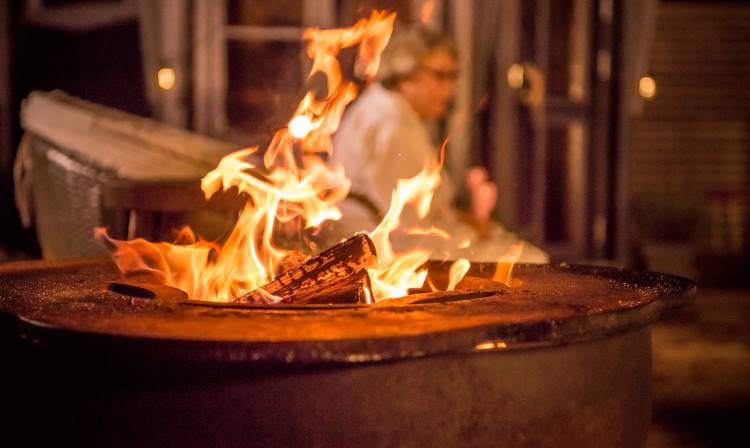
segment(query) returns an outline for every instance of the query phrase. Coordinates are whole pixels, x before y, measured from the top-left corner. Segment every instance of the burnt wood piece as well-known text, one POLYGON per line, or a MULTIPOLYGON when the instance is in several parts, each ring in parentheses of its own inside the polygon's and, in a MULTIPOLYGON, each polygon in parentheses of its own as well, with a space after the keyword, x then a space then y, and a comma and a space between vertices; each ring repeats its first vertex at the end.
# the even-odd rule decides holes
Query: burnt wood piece
MULTIPOLYGON (((363 284, 360 278, 362 274, 367 275, 366 268, 375 265, 377 258, 374 244, 366 234, 358 234, 326 250, 278 276, 271 282, 236 299, 235 302, 256 303, 267 303, 269 294, 284 298, 293 297, 303 302, 307 300, 322 300, 318 292, 322 290, 330 290, 329 285, 341 287, 350 283, 352 287, 363 284)), ((369 278, 365 283, 369 291, 369 278)), ((359 297, 362 293, 356 292, 354 296, 359 297)), ((317 301, 308 303, 323 303, 317 301)), ((287 299, 284 303, 290 303, 287 299)))
POLYGON ((299 290, 288 296, 284 297, 281 303, 290 304, 367 304, 373 303, 370 279, 366 269, 362 268, 351 275, 344 277, 337 277, 322 284, 303 290, 299 290))
POLYGON ((502 289, 494 290, 479 290, 471 289, 469 290, 439 291, 417 292, 409 295, 409 304, 415 305, 419 304, 438 303, 444 303, 465 300, 469 300, 476 299, 498 295, 504 292, 502 289))

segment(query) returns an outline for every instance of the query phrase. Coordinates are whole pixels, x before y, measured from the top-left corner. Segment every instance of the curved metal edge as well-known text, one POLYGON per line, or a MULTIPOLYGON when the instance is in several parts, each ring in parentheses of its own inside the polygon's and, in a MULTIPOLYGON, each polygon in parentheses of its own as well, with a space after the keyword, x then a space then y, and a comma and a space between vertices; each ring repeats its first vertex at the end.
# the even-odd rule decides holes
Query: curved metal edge
POLYGON ((349 365, 474 352, 524 350, 596 340, 650 324, 657 319, 663 311, 690 303, 696 291, 694 287, 676 296, 662 297, 645 305, 615 313, 602 313, 561 320, 543 320, 507 325, 486 325, 422 335, 348 340, 291 341, 260 341, 254 342, 159 339, 87 332, 72 331, 20 316, 17 322, 17 333, 21 339, 33 345, 56 348, 72 354, 102 357, 111 356, 117 359, 130 358, 140 361, 209 364, 251 365, 261 367, 303 367, 333 365, 349 365))
POLYGON ((78 268, 106 267, 111 267, 116 270, 114 262, 108 257, 82 257, 80 258, 75 258, 55 260, 44 260, 40 259, 16 261, 0 264, 0 274, 12 274, 28 272, 34 272, 56 270, 66 270, 78 268))
MULTIPOLYGON (((559 320, 543 320, 501 325, 493 324, 422 335, 350 340, 288 341, 284 342, 264 341, 252 342, 160 339, 67 330, 41 321, 24 317, 22 312, 3 315, 3 332, 34 345, 57 348, 67 352, 82 354, 95 353, 99 356, 106 354, 119 357, 147 358, 156 361, 176 361, 285 366, 368 363, 481 350, 517 350, 579 342, 602 338, 612 334, 648 324, 658 319, 663 311, 689 304, 696 292, 696 284, 688 279, 666 274, 625 271, 616 268, 574 265, 521 265, 523 269, 552 269, 567 270, 572 273, 596 275, 627 283, 636 288, 650 288, 655 294, 654 300, 642 306, 614 313, 604 312, 559 320)), ((25 262, 9 267, 0 265, 0 271, 32 271, 43 266, 49 268, 47 262, 25 262)), ((103 263, 101 260, 79 260, 81 267, 103 263)))
MULTIPOLYGON (((690 279, 672 274, 649 271, 643 271, 624 269, 615 267, 579 264, 571 264, 563 262, 548 264, 519 263, 514 266, 514 275, 522 276, 523 271, 546 270, 553 270, 578 275, 590 275, 615 281, 633 288, 644 288, 658 291, 665 293, 678 293, 696 287, 696 283, 690 279)), ((495 273, 496 263, 472 263, 467 275, 472 275, 480 277, 490 277, 495 273)), ((449 262, 431 261, 427 263, 429 268, 448 266, 449 262)))

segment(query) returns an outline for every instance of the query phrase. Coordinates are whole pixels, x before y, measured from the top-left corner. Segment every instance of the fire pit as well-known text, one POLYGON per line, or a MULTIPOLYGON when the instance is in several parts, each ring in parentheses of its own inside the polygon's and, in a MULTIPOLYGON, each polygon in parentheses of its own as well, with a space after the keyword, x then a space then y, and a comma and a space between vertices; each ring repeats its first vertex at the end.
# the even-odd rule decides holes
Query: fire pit
MULTIPOLYGON (((627 272, 611 268, 561 265, 518 265, 515 272, 516 285, 509 288, 491 281, 495 266, 474 263, 457 291, 414 295, 370 305, 251 306, 187 301, 181 290, 137 281, 123 284, 115 265, 102 259, 65 262, 26 262, 0 266, 0 311, 5 359, 6 409, 12 409, 14 433, 25 443, 38 437, 96 445, 215 445, 416 446, 430 443, 442 446, 643 446, 650 420, 651 381, 650 324, 663 310, 688 304, 696 286, 688 280, 661 274, 627 272), (23 433, 20 428, 41 423, 49 430, 23 433)), ((448 265, 432 263, 430 277, 444 276, 448 265)))
POLYGON ((357 65, 368 82, 373 80, 396 15, 375 11, 348 29, 305 31, 306 52, 313 61, 310 77, 320 74, 327 79, 325 96, 308 90, 287 126, 277 131, 262 155, 263 167, 251 161, 258 147, 237 151, 223 158, 200 182, 205 197, 236 188, 245 202, 230 233, 219 241, 200 240, 190 228, 180 231, 174 244, 109 238, 105 229, 96 229, 97 238, 109 248, 126 282, 111 261, 30 262, 0 266, 0 331, 4 411, 10 411, 8 436, 13 445, 32 445, 39 438, 52 438, 56 444, 115 445, 274 446, 555 446, 630 447, 644 444, 649 423, 651 388, 649 324, 664 310, 685 304, 696 288, 689 280, 658 274, 635 274, 608 268, 555 265, 512 265, 521 255, 523 242, 513 244, 507 254, 492 252, 498 264, 473 264, 452 250, 487 244, 484 239, 462 241, 447 231, 460 225, 444 216, 444 227, 424 222, 439 184, 445 148, 414 177, 399 180, 380 223, 367 232, 344 235, 333 247, 312 244, 324 235, 326 223, 346 218, 336 206, 348 196, 351 183, 342 167, 327 164, 321 154, 329 154, 342 112, 360 88, 342 77, 336 57, 342 49, 358 46, 357 65), (439 238, 438 243, 393 248, 391 237, 439 238), (435 247, 456 262, 429 262, 435 247), (407 206, 418 221, 400 219, 407 206))

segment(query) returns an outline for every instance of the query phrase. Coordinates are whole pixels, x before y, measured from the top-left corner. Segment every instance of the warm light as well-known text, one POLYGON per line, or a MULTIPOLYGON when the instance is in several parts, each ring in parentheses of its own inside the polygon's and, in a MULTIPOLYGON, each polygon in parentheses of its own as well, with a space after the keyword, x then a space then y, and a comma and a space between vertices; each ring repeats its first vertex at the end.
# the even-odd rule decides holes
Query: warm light
POLYGON ((292 136, 298 139, 302 139, 306 137, 312 130, 312 122, 308 116, 304 115, 297 115, 290 121, 288 126, 289 132, 292 136))
MULTIPOLYGON (((150 271, 164 283, 185 290, 191 299, 229 301, 262 286, 275 278, 288 262, 304 258, 309 250, 300 236, 298 248, 276 245, 277 229, 314 229, 329 220, 338 220, 343 216, 337 205, 348 195, 351 183, 340 166, 328 165, 318 154, 332 152, 331 136, 338 128, 344 109, 357 95, 359 86, 342 76, 337 55, 345 48, 358 46, 358 61, 370 81, 376 76, 381 53, 389 40, 396 14, 373 12, 369 19, 362 19, 350 28, 327 30, 308 28, 304 33, 307 54, 312 60, 311 76, 322 74, 327 82, 327 97, 319 98, 311 91, 303 97, 287 126, 277 131, 263 155, 263 167, 255 166, 257 147, 240 150, 228 155, 202 179, 201 187, 206 197, 234 188, 248 198, 227 238, 220 244, 200 240, 187 228, 174 243, 150 243, 144 240, 120 241, 110 239, 102 229, 96 231, 96 237, 112 250, 115 261, 122 272, 150 271)), ((396 251, 389 241, 393 233, 450 239, 450 235, 445 230, 433 227, 404 227, 400 216, 407 207, 413 209, 420 220, 426 217, 435 191, 440 184, 445 148, 444 143, 439 160, 428 160, 421 172, 412 178, 399 180, 392 196, 390 207, 380 224, 368 234, 376 248, 378 264, 368 272, 372 285, 372 297, 367 298, 368 303, 407 295, 410 288, 422 288, 428 275, 424 264, 433 256, 432 250, 420 247, 396 251)), ((469 269, 470 263, 462 258, 451 267, 451 288, 458 284, 469 269)), ((159 71, 159 86, 174 86, 175 70, 166 68, 159 71)))
POLYGON ((449 270, 449 284, 445 291, 453 291, 456 287, 459 282, 463 279, 465 275, 468 271, 471 265, 469 261, 464 258, 462 258, 455 261, 451 266, 449 270))
POLYGON ((475 349, 478 350, 489 350, 501 348, 506 348, 507 346, 506 342, 500 341, 485 341, 487 342, 482 342, 475 345, 475 349))
MULTIPOLYGON (((235 188, 246 196, 247 200, 233 229, 221 244, 199 240, 189 229, 184 230, 174 244, 149 242, 142 239, 119 241, 109 238, 103 229, 97 229, 94 235, 110 249, 120 270, 125 273, 149 271, 163 283, 186 291, 191 299, 218 301, 230 301, 271 281, 289 260, 303 259, 307 248, 300 237, 297 248, 277 245, 276 231, 280 228, 298 228, 300 233, 305 229, 314 228, 327 220, 338 220, 342 216, 337 206, 348 194, 351 183, 340 166, 328 165, 313 153, 323 153, 332 151, 331 136, 336 130, 346 105, 356 97, 358 85, 342 77, 337 56, 343 48, 359 46, 358 58, 370 80, 376 75, 381 53, 388 41, 396 14, 375 11, 368 19, 361 19, 352 27, 332 30, 306 29, 302 37, 307 41, 307 54, 313 61, 310 76, 321 74, 327 81, 328 95, 320 100, 312 91, 304 97, 293 115, 295 123, 276 132, 263 157, 266 170, 255 165, 257 147, 240 150, 224 157, 217 166, 202 179, 201 187, 207 199, 218 192, 235 188)), ((172 88, 177 80, 174 68, 161 68, 157 80, 162 89, 172 88)), ((380 299, 376 296, 369 301, 380 299)))
POLYGON ((158 70, 157 75, 157 79, 158 85, 161 89, 166 90, 170 90, 175 86, 176 82, 176 72, 173 68, 169 67, 163 67, 158 70))
POLYGON ((435 7, 434 0, 425 0, 421 5, 419 14, 420 18, 420 22, 424 24, 428 24, 432 22, 435 7))
POLYGON ((653 77, 648 76, 644 76, 640 78, 638 87, 639 93, 643 98, 650 99, 654 97, 656 93, 656 83, 653 77))
POLYGON ((408 204, 414 207, 420 220, 428 214, 433 195, 440 182, 440 165, 433 165, 428 164, 418 175, 412 178, 398 180, 396 188, 393 192, 390 206, 381 222, 369 235, 375 245, 378 256, 378 265, 373 269, 368 269, 372 284, 373 292, 377 301, 389 298, 401 297, 407 295, 410 288, 418 288, 422 286, 427 276, 427 271, 421 268, 430 258, 432 251, 425 249, 417 248, 404 252, 397 253, 393 248, 390 240, 391 234, 400 228, 400 221, 402 213, 408 204))
POLYGON ((517 63, 510 66, 507 72, 507 79, 509 86, 513 89, 519 89, 523 87, 524 81, 524 69, 522 65, 517 63))
POLYGON ((524 244, 523 242, 519 242, 512 245, 505 255, 501 257, 496 266, 496 270, 492 280, 505 284, 507 286, 511 286, 512 280, 512 271, 514 266, 520 257, 523 251, 524 244))
POLYGON ((451 236, 448 232, 434 226, 430 226, 432 227, 426 228, 416 227, 405 230, 405 234, 409 235, 413 235, 434 236, 440 238, 444 240, 450 240, 451 236))

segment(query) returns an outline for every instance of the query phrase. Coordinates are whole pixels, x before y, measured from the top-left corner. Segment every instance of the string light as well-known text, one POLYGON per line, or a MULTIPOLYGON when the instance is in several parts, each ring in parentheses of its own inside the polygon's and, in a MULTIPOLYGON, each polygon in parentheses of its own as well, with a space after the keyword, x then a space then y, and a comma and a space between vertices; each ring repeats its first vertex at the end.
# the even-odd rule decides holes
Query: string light
POLYGON ((524 68, 521 64, 515 63, 508 68, 507 74, 507 79, 509 86, 513 89, 519 89, 523 87, 524 81, 524 68))
POLYGON ((176 72, 174 68, 168 67, 163 67, 158 70, 157 75, 157 82, 159 87, 164 90, 170 90, 175 86, 176 82, 176 72))
POLYGON ((647 76, 640 77, 638 89, 640 96, 646 99, 650 99, 654 97, 656 93, 656 83, 653 77, 647 76))

